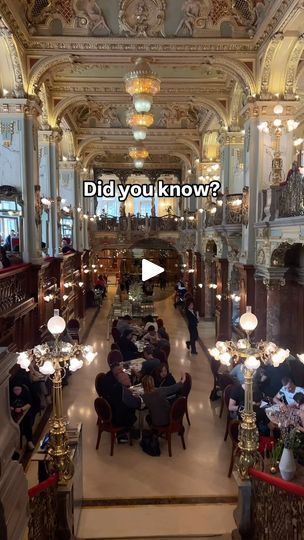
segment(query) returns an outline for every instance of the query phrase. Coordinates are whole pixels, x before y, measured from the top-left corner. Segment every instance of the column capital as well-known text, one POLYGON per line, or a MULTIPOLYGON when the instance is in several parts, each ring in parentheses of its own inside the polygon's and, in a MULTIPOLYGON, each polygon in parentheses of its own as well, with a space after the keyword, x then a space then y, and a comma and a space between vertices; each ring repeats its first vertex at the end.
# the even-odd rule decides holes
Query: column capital
POLYGON ((281 119, 284 120, 288 119, 295 115, 297 110, 298 104, 297 100, 281 101, 277 99, 270 100, 266 101, 256 99, 256 100, 248 102, 242 110, 241 113, 245 120, 255 119, 259 118, 260 119, 271 120, 278 116, 274 111, 274 108, 278 105, 283 107, 283 111, 280 115, 281 119))
POLYGON ((82 166, 80 162, 75 160, 60 160, 59 163, 59 169, 62 170, 69 170, 80 171, 82 168, 82 166))
POLYGON ((286 281, 285 279, 285 275, 288 269, 284 267, 272 267, 268 268, 259 268, 255 275, 255 279, 262 281, 267 289, 278 289, 281 287, 285 286, 286 281))
POLYGON ((37 117, 42 114, 41 101, 36 95, 27 99, 25 98, 4 98, 0 99, 0 114, 18 114, 26 116, 33 116, 37 117))
POLYGON ((245 134, 243 130, 236 131, 232 131, 222 130, 219 135, 219 136, 218 140, 220 145, 230 146, 235 145, 243 145, 244 143, 244 136, 245 134))
POLYGON ((57 127, 54 128, 42 129, 41 128, 38 132, 39 142, 42 143, 58 143, 61 141, 63 132, 62 132, 61 128, 57 127))

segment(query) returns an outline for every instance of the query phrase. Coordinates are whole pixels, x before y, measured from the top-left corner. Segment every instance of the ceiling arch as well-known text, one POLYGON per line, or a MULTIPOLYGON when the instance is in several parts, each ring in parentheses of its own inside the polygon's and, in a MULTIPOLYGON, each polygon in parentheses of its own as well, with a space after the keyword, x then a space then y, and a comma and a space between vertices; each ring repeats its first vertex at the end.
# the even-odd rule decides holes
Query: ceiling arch
POLYGON ((24 84, 24 73, 20 55, 19 54, 18 48, 12 33, 1 18, 0 20, 0 86, 2 91, 5 89, 11 96, 20 98, 25 97, 24 84))

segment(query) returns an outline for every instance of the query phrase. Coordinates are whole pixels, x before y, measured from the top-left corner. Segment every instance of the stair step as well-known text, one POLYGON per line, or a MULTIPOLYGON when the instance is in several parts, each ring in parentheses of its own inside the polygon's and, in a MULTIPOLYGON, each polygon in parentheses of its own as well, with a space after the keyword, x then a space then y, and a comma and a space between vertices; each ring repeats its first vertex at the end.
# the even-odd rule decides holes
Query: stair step
POLYGON ((233 516, 234 504, 210 504, 180 505, 176 504, 163 505, 122 506, 108 507, 82 508, 79 528, 77 536, 78 540, 188 540, 192 539, 217 540, 230 540, 232 531, 235 527, 233 516))

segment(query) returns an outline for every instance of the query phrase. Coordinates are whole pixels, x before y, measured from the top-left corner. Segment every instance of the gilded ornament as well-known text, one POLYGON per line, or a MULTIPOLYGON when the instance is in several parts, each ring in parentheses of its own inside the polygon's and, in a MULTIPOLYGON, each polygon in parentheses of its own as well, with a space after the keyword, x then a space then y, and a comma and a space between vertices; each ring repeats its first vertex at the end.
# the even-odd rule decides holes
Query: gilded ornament
POLYGON ((146 37, 165 37, 165 16, 167 4, 166 0, 120 0, 119 23, 120 33, 123 33, 129 36, 146 37))

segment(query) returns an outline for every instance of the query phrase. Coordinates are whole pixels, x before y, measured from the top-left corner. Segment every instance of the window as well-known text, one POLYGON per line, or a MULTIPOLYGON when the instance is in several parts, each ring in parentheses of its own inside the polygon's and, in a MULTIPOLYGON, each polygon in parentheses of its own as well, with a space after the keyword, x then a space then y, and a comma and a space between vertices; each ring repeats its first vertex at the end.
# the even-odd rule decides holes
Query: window
POLYGON ((0 241, 1 245, 5 244, 7 250, 15 251, 19 251, 19 238, 20 224, 21 208, 16 201, 12 200, 6 200, 2 199, 0 202, 0 241))

